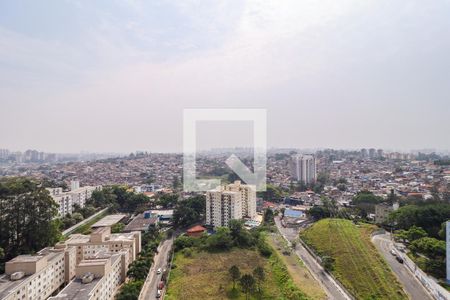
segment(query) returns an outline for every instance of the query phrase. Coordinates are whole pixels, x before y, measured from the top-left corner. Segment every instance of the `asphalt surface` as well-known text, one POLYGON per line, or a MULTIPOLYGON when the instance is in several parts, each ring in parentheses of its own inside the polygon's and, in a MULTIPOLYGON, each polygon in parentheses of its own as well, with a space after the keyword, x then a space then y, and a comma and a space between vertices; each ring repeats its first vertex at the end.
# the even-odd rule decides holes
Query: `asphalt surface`
MULTIPOLYGON (((350 300, 351 298, 346 293, 335 281, 322 267, 309 252, 305 249, 301 243, 298 243, 295 252, 300 259, 301 259, 317 281, 319 282, 324 289, 330 299, 341 300, 350 300)), ((286 228, 282 227, 279 217, 276 217, 275 220, 278 229, 283 236, 290 241, 296 240, 298 237, 298 230, 294 228, 286 228)))
POLYGON ((386 260, 397 277, 402 284, 405 290, 411 299, 426 300, 431 300, 433 299, 413 274, 409 271, 405 265, 398 262, 395 258, 390 252, 394 247, 392 242, 387 234, 381 234, 379 235, 375 235, 372 240, 376 247, 386 260))
MULTIPOLYGON (((167 262, 173 242, 173 238, 166 240, 159 246, 158 250, 158 254, 156 254, 154 258, 154 262, 150 270, 143 287, 141 295, 140 300, 159 299, 156 298, 158 288, 157 286, 161 279, 162 273, 157 275, 157 271, 160 267, 162 270, 167 269, 167 262)), ((162 292, 162 295, 160 299, 163 299, 165 291, 165 288, 162 292)))

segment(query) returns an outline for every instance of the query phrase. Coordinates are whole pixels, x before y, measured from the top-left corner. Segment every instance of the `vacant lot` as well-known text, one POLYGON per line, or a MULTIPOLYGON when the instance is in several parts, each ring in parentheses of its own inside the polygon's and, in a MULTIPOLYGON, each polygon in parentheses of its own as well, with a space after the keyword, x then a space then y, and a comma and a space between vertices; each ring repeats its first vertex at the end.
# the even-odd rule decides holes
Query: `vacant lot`
POLYGON ((321 256, 325 255, 330 256, 335 259, 333 273, 338 280, 358 299, 407 299, 406 295, 390 269, 384 260, 378 253, 370 241, 370 235, 374 227, 369 225, 354 225, 351 221, 339 219, 325 219, 318 222, 301 234, 301 238, 308 244, 314 248, 321 256))
MULTIPOLYGON (((258 252, 253 250, 235 249, 230 251, 218 253, 198 252, 194 252, 193 257, 186 257, 180 253, 176 254, 174 262, 176 267, 171 271, 167 294, 165 299, 169 300, 218 299, 245 299, 244 293, 231 293, 232 287, 232 281, 230 280, 228 270, 233 265, 237 265, 240 269, 242 274, 247 273, 251 273, 256 266, 261 266, 265 269, 266 279, 263 286, 264 293, 261 299, 307 299, 302 295, 292 293, 291 297, 281 297, 286 291, 281 287, 279 275, 286 276, 286 271, 282 265, 280 269, 279 261, 276 255, 268 259, 260 256, 258 252)), ((255 299, 257 298, 251 297, 248 299, 255 299)))
POLYGON ((328 299, 326 294, 318 282, 317 282, 303 263, 293 251, 290 251, 290 247, 288 247, 286 241, 278 234, 273 234, 268 237, 268 242, 277 252, 282 261, 286 266, 290 276, 292 277, 293 281, 309 298, 314 299, 328 299))

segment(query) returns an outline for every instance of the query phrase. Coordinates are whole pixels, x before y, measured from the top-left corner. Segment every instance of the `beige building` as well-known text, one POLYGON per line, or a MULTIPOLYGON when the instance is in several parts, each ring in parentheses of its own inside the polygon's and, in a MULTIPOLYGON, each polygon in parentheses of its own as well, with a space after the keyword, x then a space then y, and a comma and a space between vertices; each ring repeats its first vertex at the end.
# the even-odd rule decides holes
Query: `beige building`
POLYGON ((208 191, 206 195, 206 224, 216 227, 228 226, 230 220, 235 219, 242 219, 242 201, 240 192, 226 191, 222 190, 222 187, 217 190, 208 191))
POLYGON ((56 248, 45 248, 34 255, 20 255, 7 262, 5 266, 5 274, 0 276, 0 300, 35 300, 46 299, 50 296, 62 285, 70 281, 75 275, 75 248, 71 247, 60 247, 56 248))
POLYGON ((381 224, 388 220, 388 217, 390 213, 398 209, 399 205, 398 203, 394 203, 394 205, 389 205, 382 203, 383 204, 379 204, 375 205, 375 223, 380 224, 381 224))
POLYGON ((136 232, 112 234, 109 226, 96 229, 91 235, 72 234, 65 242, 58 243, 54 248, 46 248, 34 255, 21 255, 7 262, 5 266, 5 274, 0 276, 0 300, 39 300, 47 299, 66 283, 69 283, 57 297, 51 299, 112 299, 117 288, 125 279, 129 264, 134 261, 141 250, 141 232, 136 232))
POLYGON ((256 190, 255 186, 241 184, 241 181, 235 181, 234 183, 226 185, 223 187, 225 191, 229 191, 238 192, 241 194, 241 198, 242 204, 241 203, 242 211, 242 216, 252 218, 256 217, 256 190))
POLYGON ((138 231, 127 233, 123 233, 111 234, 111 227, 99 227, 94 232, 89 235, 77 234, 72 234, 69 239, 63 242, 66 246, 72 246, 76 248, 76 258, 77 264, 83 260, 95 257, 98 253, 105 252, 117 253, 123 250, 129 252, 130 262, 134 261, 141 250, 141 233, 138 231))
POLYGON ((97 257, 83 260, 76 266, 76 278, 72 281, 56 296, 49 298, 49 300, 108 300, 113 299, 116 292, 120 285, 125 281, 129 263, 130 263, 129 250, 122 250, 117 253, 109 253, 103 252, 97 253, 97 257))

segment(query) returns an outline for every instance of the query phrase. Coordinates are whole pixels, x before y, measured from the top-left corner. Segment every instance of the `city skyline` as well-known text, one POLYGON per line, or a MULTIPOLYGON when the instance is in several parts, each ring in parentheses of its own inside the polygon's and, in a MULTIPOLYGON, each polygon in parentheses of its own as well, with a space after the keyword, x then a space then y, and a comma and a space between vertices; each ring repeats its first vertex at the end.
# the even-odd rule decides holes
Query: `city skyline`
MULTIPOLYGON (((184 108, 267 108, 268 147, 333 148, 369 148, 375 146, 385 149, 450 149, 450 141, 445 138, 450 128, 450 108, 447 102, 450 86, 448 79, 450 41, 446 38, 450 25, 447 12, 450 8, 449 1, 410 1, 406 3, 386 1, 303 2, 224 2, 184 3, 128 1, 110 3, 107 7, 98 3, 79 1, 58 2, 47 5, 31 1, 20 3, 10 1, 0 3, 0 89, 1 95, 0 127, 6 129, 2 131, 0 147, 15 149, 35 148, 50 152, 131 152, 141 148, 157 152, 182 152, 182 114, 184 108)), ((247 143, 245 136, 239 142, 247 143)), ((215 132, 207 132, 210 138, 215 132)))

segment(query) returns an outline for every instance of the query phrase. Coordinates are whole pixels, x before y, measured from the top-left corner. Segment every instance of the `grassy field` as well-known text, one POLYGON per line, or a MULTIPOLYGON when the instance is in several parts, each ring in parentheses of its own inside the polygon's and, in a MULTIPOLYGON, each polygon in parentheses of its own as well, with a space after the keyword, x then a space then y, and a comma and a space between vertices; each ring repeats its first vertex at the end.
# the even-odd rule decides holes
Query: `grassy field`
POLYGON ((278 234, 274 234, 269 236, 267 240, 274 250, 275 249, 277 251, 278 255, 282 261, 286 266, 289 274, 296 285, 311 299, 328 299, 326 294, 318 282, 314 278, 306 267, 296 254, 285 250, 290 250, 285 240, 278 234))
POLYGON ((177 253, 174 260, 176 267, 172 270, 165 299, 169 300, 222 299, 245 299, 244 293, 240 293, 238 288, 236 293, 232 293, 232 281, 230 280, 228 270, 233 265, 237 265, 240 269, 242 274, 247 273, 251 273, 256 266, 261 266, 265 269, 266 279, 263 285, 263 294, 261 298, 251 297, 248 299, 308 299, 293 284, 287 273, 286 269, 279 258, 276 254, 272 255, 269 259, 260 256, 258 252, 253 250, 236 249, 226 252, 215 253, 201 252, 194 252, 193 257, 185 257, 182 253, 177 253))
POLYGON ((355 225, 350 220, 336 219, 325 219, 318 222, 308 229, 301 233, 301 237, 306 243, 314 248, 319 255, 328 255, 335 259, 333 274, 347 289, 351 293, 358 299, 407 299, 407 296, 402 289, 396 278, 384 260, 378 253, 376 249, 370 240, 370 234, 376 227, 367 224, 355 225))

